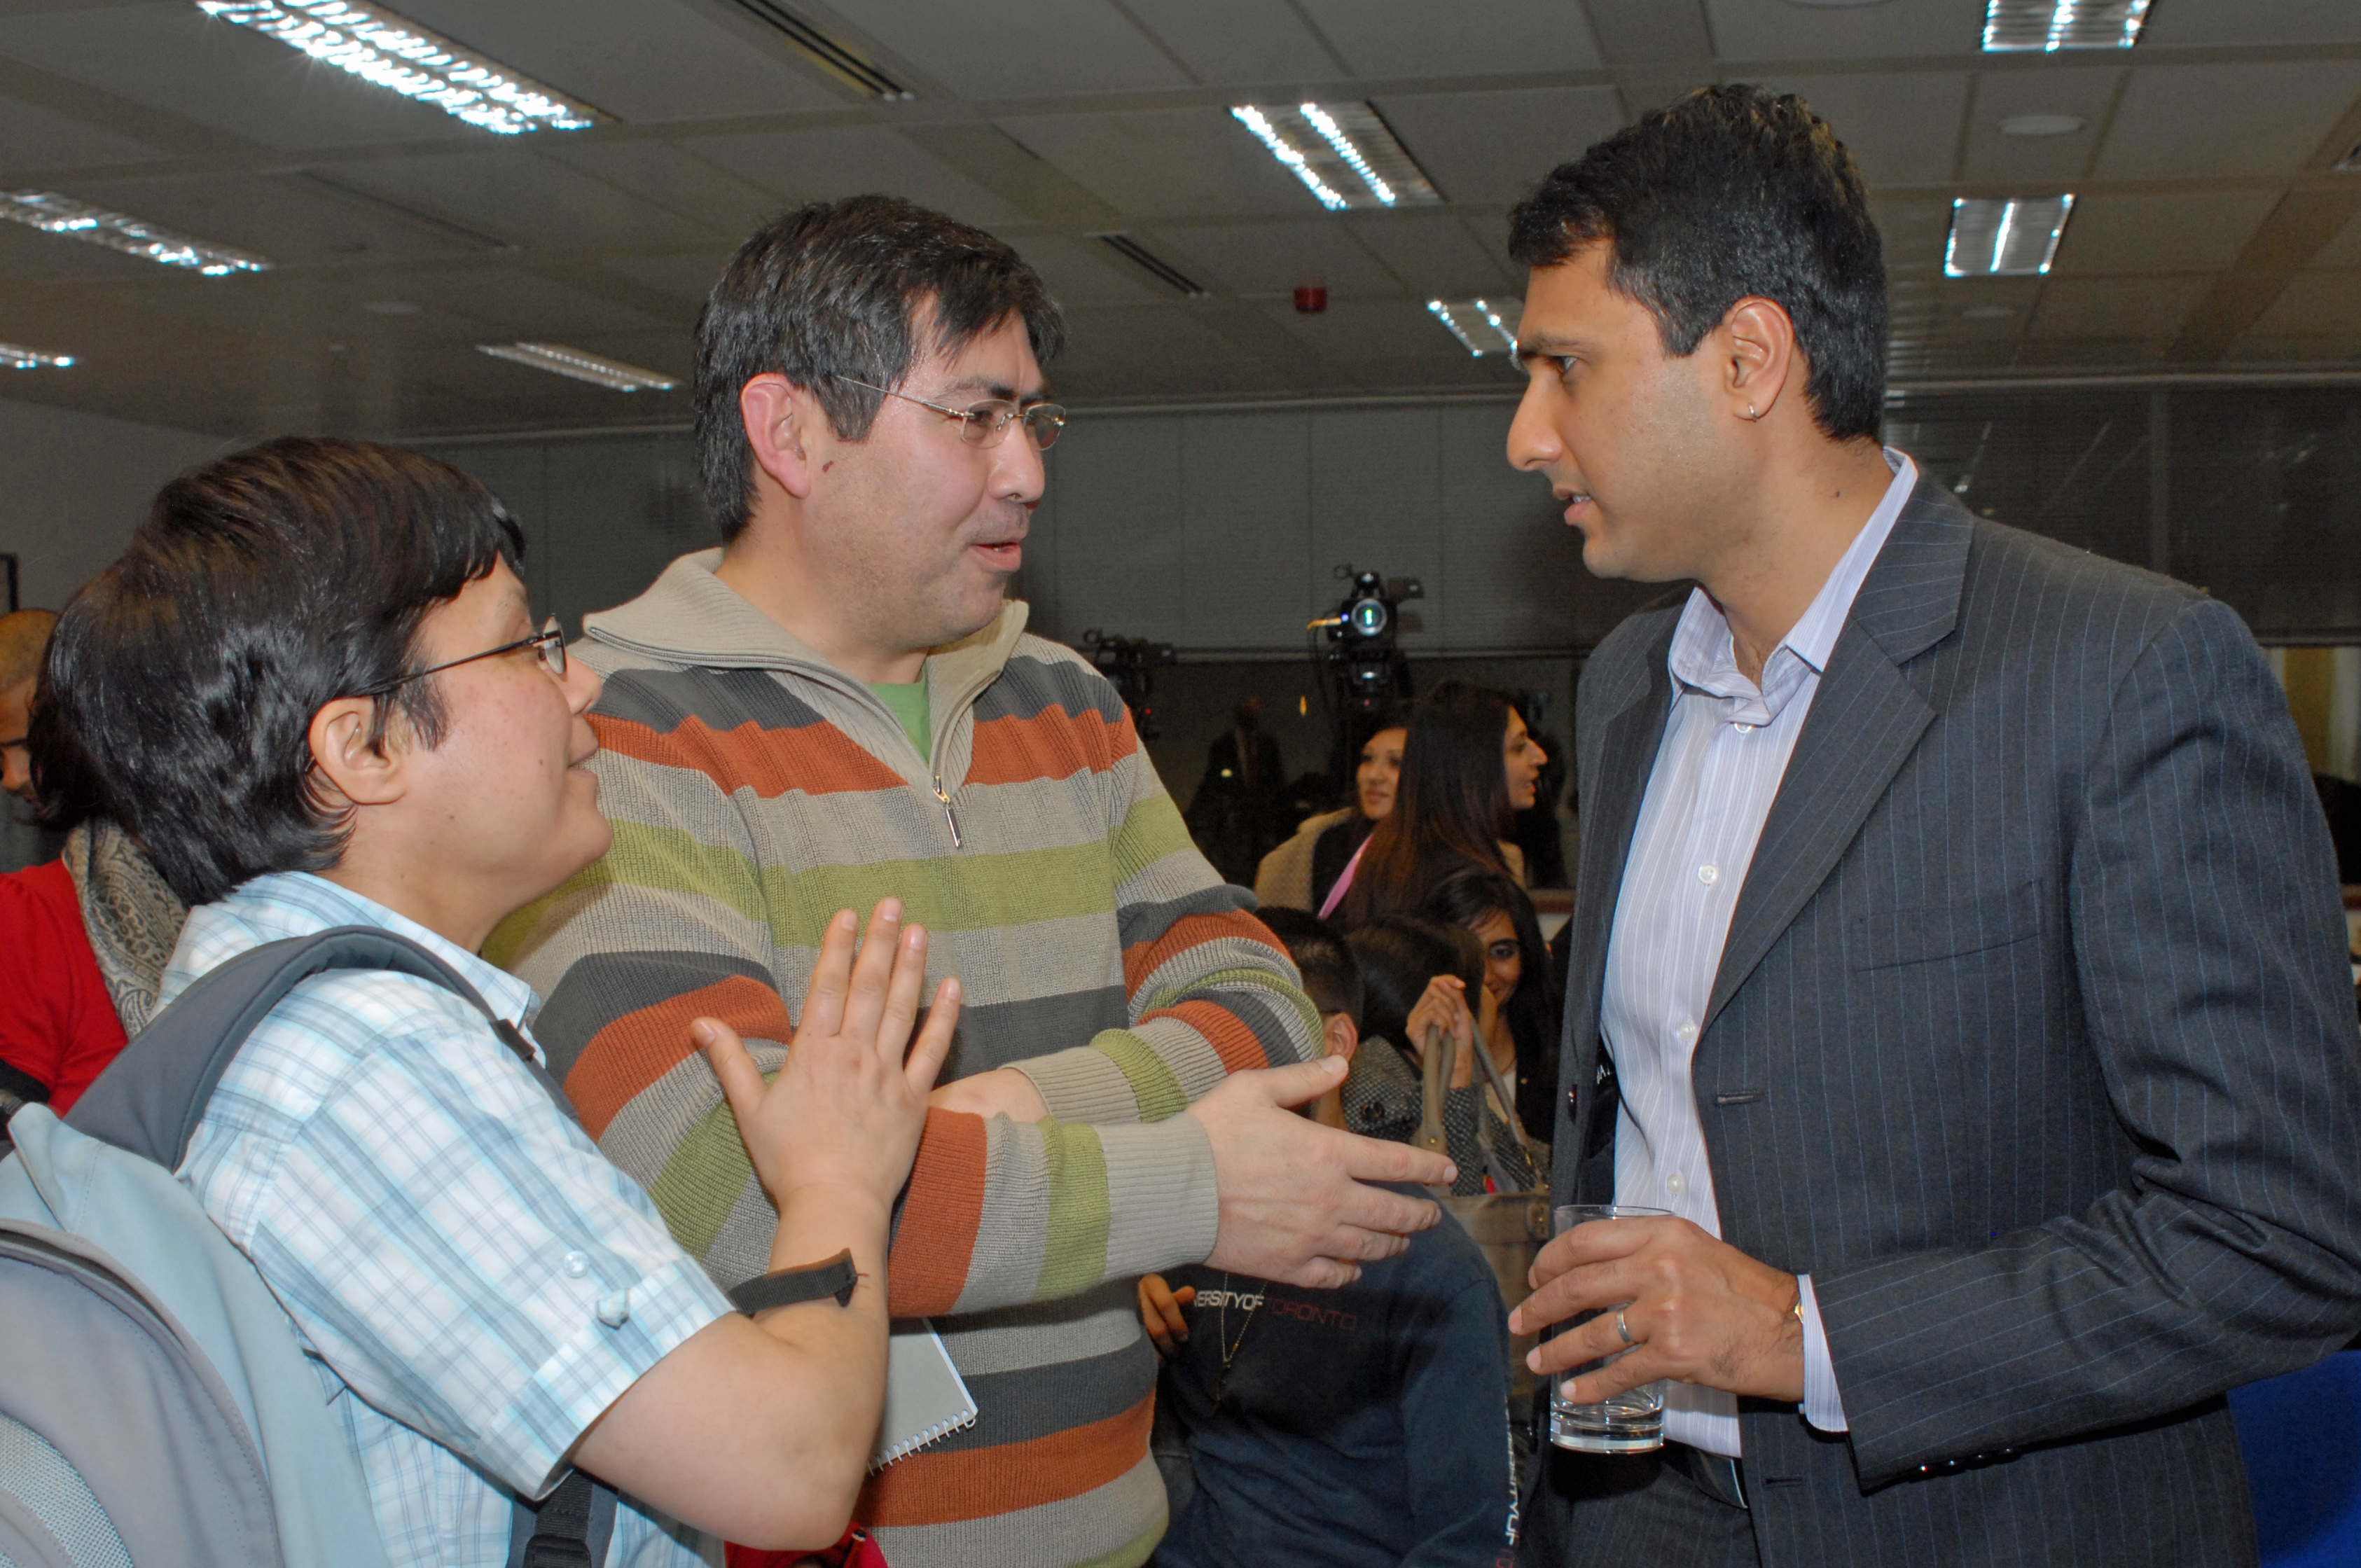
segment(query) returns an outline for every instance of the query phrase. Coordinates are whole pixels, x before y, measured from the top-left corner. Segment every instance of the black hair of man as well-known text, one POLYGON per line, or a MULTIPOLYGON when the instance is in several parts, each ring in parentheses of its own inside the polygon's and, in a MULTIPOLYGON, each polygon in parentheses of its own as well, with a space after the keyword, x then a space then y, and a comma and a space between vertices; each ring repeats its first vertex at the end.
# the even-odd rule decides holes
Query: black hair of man
POLYGON ((741 422, 740 392, 756 376, 778 374, 817 398, 839 438, 863 440, 884 397, 843 378, 898 390, 925 352, 951 356, 1013 317, 1023 321, 1036 361, 1046 367, 1064 343, 1064 318, 1038 274, 1006 244, 978 229, 897 197, 865 195, 785 211, 743 242, 708 296, 697 323, 694 403, 701 474, 709 506, 726 543, 749 523, 758 469, 741 422))
POLYGON ((1363 985, 1356 961, 1341 933, 1333 926, 1307 911, 1276 905, 1258 912, 1258 918, 1277 937, 1301 975, 1304 990, 1323 1017, 1340 1013, 1349 1017, 1358 1030, 1364 1007, 1363 985))
MULTIPOLYGON (((329 701, 383 689, 420 667, 416 636, 425 615, 505 560, 514 570, 524 549, 521 530, 482 484, 446 464, 404 450, 355 440, 283 438, 218 459, 166 485, 124 554, 71 600, 53 637, 43 693, 95 772, 118 822, 138 839, 175 894, 193 906, 264 872, 326 870, 338 862, 351 833, 350 807, 335 807, 316 794, 307 732, 313 715, 329 701)), ((432 677, 401 685, 379 699, 370 743, 380 746, 396 713, 422 745, 439 744, 446 719, 432 677)))
POLYGON ((1855 161, 1829 126, 1800 98, 1750 84, 1700 88, 1591 147, 1579 159, 1561 165, 1510 214, 1510 256, 1529 269, 1563 264, 1581 247, 1605 240, 1612 244, 1610 284, 1651 311, 1667 355, 1686 357, 1741 298, 1768 298, 1787 311, 1809 368, 1806 400, 1820 431, 1834 441, 1875 436, 1883 406, 1888 321, 1882 244, 1855 161))
POLYGON ((1417 1051, 1420 1044, 1408 1038, 1408 1018, 1432 979, 1439 975, 1456 975, 1473 995, 1483 981, 1482 946, 1466 927, 1407 915, 1388 915, 1354 930, 1346 939, 1360 974, 1364 996, 1362 1030, 1365 1039, 1383 1038, 1407 1053, 1417 1051))

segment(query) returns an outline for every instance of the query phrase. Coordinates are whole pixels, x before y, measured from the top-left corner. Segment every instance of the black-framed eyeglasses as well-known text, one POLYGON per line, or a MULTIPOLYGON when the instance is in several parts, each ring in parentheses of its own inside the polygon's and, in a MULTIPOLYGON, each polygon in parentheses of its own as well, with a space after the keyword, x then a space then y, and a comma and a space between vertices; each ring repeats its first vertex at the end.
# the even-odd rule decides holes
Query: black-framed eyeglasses
POLYGON ((863 389, 901 399, 961 422, 961 438, 965 444, 982 448, 994 447, 1004 440, 1011 422, 1023 421, 1037 449, 1045 451, 1054 444, 1063 425, 1066 410, 1060 404, 1040 401, 1025 407, 1005 399, 984 400, 962 411, 840 375, 835 378, 863 389))
POLYGON ((401 676, 395 680, 354 695, 371 697, 383 696, 410 682, 465 664, 532 648, 542 664, 554 676, 563 680, 567 667, 565 635, 557 617, 552 615, 538 634, 401 676))

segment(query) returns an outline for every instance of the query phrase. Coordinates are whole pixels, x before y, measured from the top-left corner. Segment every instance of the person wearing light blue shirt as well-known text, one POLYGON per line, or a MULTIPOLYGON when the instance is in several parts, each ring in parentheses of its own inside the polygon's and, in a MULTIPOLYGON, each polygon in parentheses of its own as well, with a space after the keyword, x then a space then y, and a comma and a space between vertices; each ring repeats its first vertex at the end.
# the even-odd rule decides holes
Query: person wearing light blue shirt
MULTIPOLYGON (((764 1075, 726 1026, 684 1019, 678 1071, 716 1071, 779 1217, 772 1268, 787 1273, 848 1251, 858 1277, 847 1296, 739 1314, 665 1229, 646 1194, 606 1160, 473 1007, 435 985, 387 972, 337 971, 304 981, 253 1033, 219 1082, 178 1173, 282 1302, 363 1468, 379 1531, 396 1567, 502 1568, 515 1509, 578 1465, 621 1494, 604 1563, 639 1567, 720 1562, 724 1539, 768 1548, 825 1548, 844 1531, 883 1407, 886 1234, 957 1012, 957 981, 946 980, 911 1049, 927 940, 890 900, 873 914, 856 963, 853 912, 830 923, 793 1053, 764 1075)), ((124 556, 75 599, 59 628, 58 659, 74 675, 64 718, 159 871, 193 909, 163 982, 165 1003, 242 951, 338 927, 375 927, 418 941, 463 974, 529 1048, 533 992, 475 956, 495 922, 606 852, 586 714, 600 685, 526 610, 518 528, 475 480, 419 455, 358 442, 285 439, 229 456, 169 485, 124 556)))

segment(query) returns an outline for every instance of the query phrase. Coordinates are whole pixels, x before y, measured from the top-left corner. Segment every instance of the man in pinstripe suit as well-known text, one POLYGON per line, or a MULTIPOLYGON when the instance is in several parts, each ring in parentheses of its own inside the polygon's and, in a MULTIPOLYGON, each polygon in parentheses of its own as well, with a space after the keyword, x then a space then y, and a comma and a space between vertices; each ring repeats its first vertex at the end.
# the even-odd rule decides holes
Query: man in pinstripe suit
POLYGON ((1728 86, 1690 94, 1559 169, 1513 215, 1513 250, 1532 269, 1519 340, 1531 381, 1509 438, 1511 461, 1549 476, 1598 575, 1698 585, 1629 619, 1593 654, 1582 687, 1576 740, 1586 826, 1574 927, 1554 1198, 1655 1206, 1676 1217, 1585 1225, 1543 1251, 1520 1332, 1598 1310, 1536 1353, 1546 1373, 1634 1346, 1571 1397, 1674 1378, 1662 1455, 1597 1457, 1543 1449, 1531 1480, 1524 1558, 1534 1564, 2252 1563, 2256 1539, 2224 1390, 2312 1363, 2361 1328, 2361 1078, 2329 844, 2284 699, 2236 616, 2195 590, 1974 518, 1875 437, 1883 390, 1884 289, 1879 242, 1850 155, 1798 100, 1728 86))

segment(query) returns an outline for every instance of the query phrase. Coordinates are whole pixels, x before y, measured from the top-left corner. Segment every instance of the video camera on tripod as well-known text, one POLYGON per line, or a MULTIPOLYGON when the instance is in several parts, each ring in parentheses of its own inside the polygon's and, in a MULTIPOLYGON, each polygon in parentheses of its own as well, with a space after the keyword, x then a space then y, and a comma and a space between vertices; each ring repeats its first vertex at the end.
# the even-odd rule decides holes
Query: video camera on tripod
POLYGON ((1314 645, 1313 663, 1326 673, 1332 730, 1330 774, 1341 789, 1351 775, 1354 760, 1378 716, 1415 694, 1410 670, 1399 645, 1401 603, 1424 598, 1422 585, 1412 577, 1388 578, 1345 565, 1336 568, 1336 576, 1351 585, 1334 614, 1308 622, 1307 633, 1325 632, 1324 646, 1314 645))
POLYGON ((1178 664, 1176 645, 1090 629, 1083 633, 1082 641, 1095 667, 1109 680, 1132 712, 1136 731, 1142 741, 1159 739, 1150 703, 1154 667, 1178 664))

